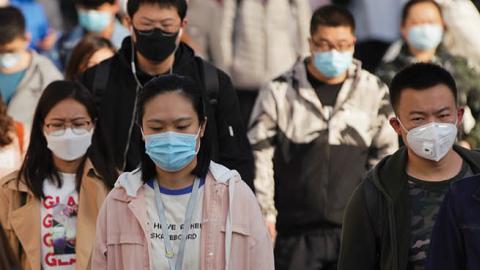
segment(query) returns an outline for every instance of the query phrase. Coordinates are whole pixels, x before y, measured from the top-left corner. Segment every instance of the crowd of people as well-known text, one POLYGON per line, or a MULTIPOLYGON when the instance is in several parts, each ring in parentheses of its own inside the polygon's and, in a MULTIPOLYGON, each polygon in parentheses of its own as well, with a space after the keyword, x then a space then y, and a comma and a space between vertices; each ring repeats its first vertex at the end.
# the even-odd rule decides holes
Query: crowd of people
POLYGON ((480 38, 468 31, 480 26, 478 2, 467 0, 274 0, 0 0, 0 269, 18 270, 129 269, 179 270, 184 269, 323 269, 474 270, 480 266, 480 166, 480 90, 480 38))

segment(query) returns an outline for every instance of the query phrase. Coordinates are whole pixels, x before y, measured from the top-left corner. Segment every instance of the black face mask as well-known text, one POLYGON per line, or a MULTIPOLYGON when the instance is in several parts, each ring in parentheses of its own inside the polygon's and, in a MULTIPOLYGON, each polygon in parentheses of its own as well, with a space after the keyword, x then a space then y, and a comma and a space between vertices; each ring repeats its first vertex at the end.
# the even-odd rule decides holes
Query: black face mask
POLYGON ((135 33, 136 37, 136 41, 135 45, 138 51, 146 58, 153 61, 159 62, 163 61, 175 51, 177 46, 176 42, 179 32, 171 33, 165 32, 158 28, 155 28, 149 31, 140 31, 134 28, 135 33))

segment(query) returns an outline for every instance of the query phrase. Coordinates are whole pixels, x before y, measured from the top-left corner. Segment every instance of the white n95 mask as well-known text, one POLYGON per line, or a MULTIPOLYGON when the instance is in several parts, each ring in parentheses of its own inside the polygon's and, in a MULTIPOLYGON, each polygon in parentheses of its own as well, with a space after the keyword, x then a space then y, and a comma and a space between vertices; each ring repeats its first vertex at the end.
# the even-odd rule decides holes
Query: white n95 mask
POLYGON ((412 129, 408 131, 406 130, 399 120, 399 122, 402 127, 407 133, 407 142, 409 147, 414 153, 423 158, 438 162, 440 160, 447 154, 454 144, 457 134, 457 129, 456 124, 448 123, 440 123, 434 122, 418 127, 412 129))

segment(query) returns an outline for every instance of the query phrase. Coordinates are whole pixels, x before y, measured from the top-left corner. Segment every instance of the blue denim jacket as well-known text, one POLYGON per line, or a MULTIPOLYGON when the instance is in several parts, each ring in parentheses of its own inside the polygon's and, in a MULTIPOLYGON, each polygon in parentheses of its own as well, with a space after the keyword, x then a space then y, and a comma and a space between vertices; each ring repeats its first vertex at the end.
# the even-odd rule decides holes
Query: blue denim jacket
POLYGON ((426 266, 425 270, 475 270, 480 269, 480 175, 466 178, 453 184, 450 191, 446 196, 443 204, 436 221, 432 236, 431 244, 426 266))

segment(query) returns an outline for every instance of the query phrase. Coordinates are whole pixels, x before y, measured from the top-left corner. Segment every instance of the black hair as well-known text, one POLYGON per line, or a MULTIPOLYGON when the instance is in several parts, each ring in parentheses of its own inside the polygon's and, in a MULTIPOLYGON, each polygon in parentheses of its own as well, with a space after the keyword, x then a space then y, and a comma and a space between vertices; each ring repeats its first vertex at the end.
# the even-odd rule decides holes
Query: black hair
MULTIPOLYGON (((53 107, 62 101, 70 98, 82 104, 86 109, 93 122, 97 117, 97 111, 93 97, 89 91, 81 84, 77 82, 65 81, 54 81, 47 86, 43 92, 38 102, 35 112, 31 129, 30 142, 25 157, 24 161, 19 172, 18 182, 23 178, 25 182, 36 198, 44 198, 43 183, 46 179, 52 180, 59 188, 63 184, 59 174, 53 163, 53 159, 52 152, 48 149, 43 127, 44 127, 44 120, 53 107)), ((80 190, 81 181, 86 159, 90 159, 95 169, 107 187, 112 188, 118 174, 112 160, 106 151, 102 152, 99 143, 99 139, 101 136, 101 129, 97 124, 92 140, 92 144, 84 157, 76 173, 77 185, 77 190, 80 190)))
POLYGON ((392 81, 389 89, 390 93, 390 100, 393 107, 396 111, 396 109, 400 100, 401 92, 406 89, 409 88, 420 91, 437 85, 442 84, 448 87, 452 93, 456 103, 457 101, 457 89, 455 81, 452 75, 442 67, 435 64, 427 63, 416 63, 405 68, 395 75, 392 81))
POLYGON ((325 26, 334 27, 345 26, 350 27, 353 34, 355 31, 355 21, 353 15, 345 8, 340 6, 334 5, 327 5, 319 8, 313 13, 310 24, 310 33, 312 37, 319 26, 325 26))
POLYGON ((146 4, 152 4, 157 5, 161 7, 168 8, 172 7, 176 9, 178 14, 182 21, 186 17, 187 11, 187 5, 186 0, 128 0, 127 5, 127 10, 129 17, 133 19, 134 14, 137 12, 141 5, 146 4))
POLYGON ((405 4, 402 11, 401 19, 402 25, 404 24, 409 14, 410 9, 415 5, 421 3, 430 3, 434 5, 438 10, 441 16, 442 16, 442 9, 441 7, 436 1, 432 0, 411 0, 405 4))
POLYGON ((115 4, 116 0, 75 0, 76 5, 89 9, 95 9, 102 5, 106 3, 111 4, 115 4))
POLYGON ((0 7, 0 45, 6 45, 14 40, 19 37, 25 37, 26 31, 26 26, 25 19, 21 12, 18 8, 11 6, 5 7, 0 7))
MULTIPOLYGON (((155 78, 148 82, 140 92, 138 97, 137 108, 137 123, 141 128, 146 103, 157 96, 165 93, 176 92, 187 98, 191 102, 194 109, 197 114, 200 125, 204 123, 207 115, 206 103, 201 90, 197 84, 189 78, 183 76, 172 74, 174 75, 166 75, 155 78)), ((197 157, 197 165, 191 173, 201 178, 205 177, 208 171, 211 157, 211 143, 207 124, 205 128, 204 136, 200 140, 200 148, 197 157)), ((144 183, 156 177, 156 173, 155 164, 145 152, 145 144, 142 139, 139 144, 139 148, 141 155, 141 161, 142 179, 144 183)))

